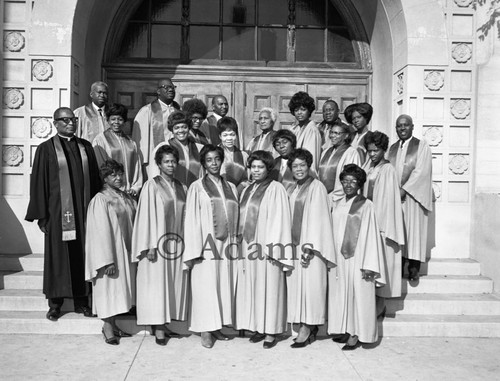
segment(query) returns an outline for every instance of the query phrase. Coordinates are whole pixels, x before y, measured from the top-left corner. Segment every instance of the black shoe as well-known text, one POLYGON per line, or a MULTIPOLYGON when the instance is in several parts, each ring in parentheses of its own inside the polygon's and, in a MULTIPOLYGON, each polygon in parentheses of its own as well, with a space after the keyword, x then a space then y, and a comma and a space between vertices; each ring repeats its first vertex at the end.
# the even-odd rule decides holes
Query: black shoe
POLYGON ((164 328, 166 336, 173 337, 173 338, 177 338, 181 336, 179 333, 172 331, 165 325, 163 326, 166 328, 164 328))
POLYGON ((377 316, 377 320, 379 318, 385 318, 386 314, 387 308, 385 305, 383 309, 377 316))
POLYGON ((409 271, 409 280, 412 281, 418 281, 419 279, 419 273, 417 269, 415 268, 410 268, 409 271))
POLYGON ((94 316, 90 307, 86 306, 78 306, 80 307, 76 307, 74 312, 78 314, 82 314, 86 317, 94 317, 94 316))
POLYGON ((57 321, 61 315, 61 313, 60 308, 49 308, 49 310, 46 314, 46 318, 51 321, 57 321))
POLYGON ((268 349, 272 348, 277 344, 277 340, 276 337, 273 337, 273 341, 269 342, 270 341, 264 341, 263 343, 263 347, 264 349, 268 349))
POLYGON ((213 337, 218 340, 222 341, 226 341, 231 340, 219 330, 211 332, 213 337))
POLYGON ((346 333, 346 334, 333 335, 332 340, 337 343, 347 343, 347 342, 349 338, 349 334, 346 333))
POLYGON ((168 341, 169 336, 168 335, 165 331, 164 336, 165 334, 164 338, 158 338, 156 335, 156 328, 155 326, 151 326, 152 334, 153 335, 155 336, 155 340, 156 344, 163 346, 166 346, 168 341))
POLYGON ((214 346, 214 341, 211 333, 209 332, 202 332, 201 335, 201 343, 203 347, 210 349, 214 346))
POLYGON ((104 331, 104 329, 102 329, 102 333, 104 337, 106 343, 112 345, 119 345, 119 341, 117 337, 115 336, 113 336, 109 338, 108 339, 104 331))
POLYGON ((346 344, 340 349, 344 351, 349 351, 354 350, 360 346, 361 345, 359 341, 358 341, 353 345, 346 344))
POLYGON ((120 328, 116 327, 113 330, 114 335, 118 337, 132 337, 132 334, 122 331, 120 328))
POLYGON ((267 335, 256 332, 250 337, 249 341, 253 343, 257 343, 265 339, 266 336, 267 335))
POLYGON ((238 337, 243 338, 245 337, 245 330, 239 330, 238 333, 238 337))

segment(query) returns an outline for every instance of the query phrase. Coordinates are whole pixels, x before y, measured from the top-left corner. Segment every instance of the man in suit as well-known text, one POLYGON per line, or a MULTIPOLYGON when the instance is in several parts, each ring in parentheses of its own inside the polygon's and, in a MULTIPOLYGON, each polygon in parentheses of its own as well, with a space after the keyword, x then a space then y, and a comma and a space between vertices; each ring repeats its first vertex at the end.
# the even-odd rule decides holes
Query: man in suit
POLYGON ((75 135, 86 140, 92 143, 95 137, 110 127, 106 119, 106 114, 108 98, 108 85, 100 81, 92 83, 90 93, 91 103, 78 108, 73 112, 78 119, 78 123, 75 135))
MULTIPOLYGON (((212 143, 217 146, 220 145, 221 141, 219 136, 219 132, 217 128, 217 124, 218 120, 227 115, 229 110, 228 100, 225 96, 221 95, 216 95, 212 100, 212 109, 213 113, 207 119, 207 123, 203 123, 200 128, 205 135, 209 137, 212 143)), ((238 136, 235 144, 239 149, 239 138, 238 136)))

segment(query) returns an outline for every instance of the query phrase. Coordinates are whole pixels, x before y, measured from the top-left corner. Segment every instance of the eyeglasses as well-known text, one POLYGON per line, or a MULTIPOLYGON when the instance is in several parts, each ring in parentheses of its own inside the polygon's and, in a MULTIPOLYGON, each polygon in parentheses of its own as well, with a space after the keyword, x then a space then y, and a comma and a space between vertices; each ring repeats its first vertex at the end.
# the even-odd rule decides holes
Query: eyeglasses
POLYGON ((358 183, 358 181, 354 179, 352 180, 341 180, 341 183, 344 185, 350 184, 351 185, 357 185, 358 183))
POLYGON ((334 131, 330 131, 329 134, 332 135, 336 136, 340 136, 346 133, 347 132, 340 132, 334 131))
POLYGON ((159 89, 162 88, 166 90, 175 90, 176 88, 176 86, 172 85, 163 85, 158 87, 159 89))
POLYGON ((75 124, 78 122, 79 118, 77 117, 63 117, 54 119, 56 121, 62 121, 66 124, 69 124, 71 121, 74 125, 75 124))
POLYGON ((203 119, 200 117, 193 116, 192 115, 191 120, 195 121, 194 120, 200 121, 203 119))

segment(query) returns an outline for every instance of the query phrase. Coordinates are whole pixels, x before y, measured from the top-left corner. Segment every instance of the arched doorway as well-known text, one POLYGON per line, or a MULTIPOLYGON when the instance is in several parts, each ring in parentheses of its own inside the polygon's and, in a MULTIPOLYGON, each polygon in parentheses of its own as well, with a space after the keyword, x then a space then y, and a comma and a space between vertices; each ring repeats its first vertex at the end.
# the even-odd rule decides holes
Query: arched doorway
POLYGON ((272 2, 261 0, 171 0, 159 1, 145 0, 141 2, 125 0, 116 14, 106 41, 103 62, 104 78, 110 85, 113 99, 128 106, 133 116, 141 106, 155 99, 156 81, 166 76, 171 77, 177 86, 177 100, 182 104, 185 100, 196 97, 206 102, 209 107, 213 96, 223 93, 230 101, 230 114, 238 120, 244 145, 257 133, 256 121, 261 107, 272 107, 279 112, 279 126, 286 126, 294 122, 287 106, 290 97, 297 91, 307 91, 316 99, 316 113, 320 115, 323 102, 331 98, 338 102, 342 111, 349 104, 370 99, 371 60, 368 42, 359 16, 349 0, 283 0, 272 2))

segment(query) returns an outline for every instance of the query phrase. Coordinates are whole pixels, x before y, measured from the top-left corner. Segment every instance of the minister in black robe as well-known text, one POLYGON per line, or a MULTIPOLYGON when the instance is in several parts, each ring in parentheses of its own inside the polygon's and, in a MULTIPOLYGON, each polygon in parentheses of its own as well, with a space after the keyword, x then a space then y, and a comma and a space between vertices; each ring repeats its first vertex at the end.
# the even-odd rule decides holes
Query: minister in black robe
POLYGON ((59 317, 64 298, 74 298, 75 312, 82 313, 86 316, 93 316, 88 306, 89 286, 84 277, 85 265, 85 219, 87 206, 91 198, 98 192, 101 183, 96 158, 91 145, 88 141, 74 136, 77 120, 70 108, 58 108, 54 114, 54 124, 58 134, 41 144, 37 149, 33 164, 30 187, 30 200, 25 220, 30 221, 38 220, 38 225, 45 235, 43 291, 48 300, 50 308, 46 318, 55 322, 59 317), (65 214, 61 213, 64 204, 65 214), (61 181, 60 176, 66 179, 61 181))

